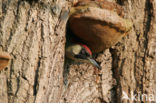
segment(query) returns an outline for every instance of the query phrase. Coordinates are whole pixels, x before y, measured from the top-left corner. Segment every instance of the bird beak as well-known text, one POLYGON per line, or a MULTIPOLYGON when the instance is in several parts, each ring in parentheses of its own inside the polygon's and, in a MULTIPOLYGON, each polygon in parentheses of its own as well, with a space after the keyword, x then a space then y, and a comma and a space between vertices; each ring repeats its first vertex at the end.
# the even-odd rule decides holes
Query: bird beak
POLYGON ((88 58, 88 59, 90 62, 92 64, 98 68, 100 71, 102 69, 100 65, 93 59, 92 58, 88 58))

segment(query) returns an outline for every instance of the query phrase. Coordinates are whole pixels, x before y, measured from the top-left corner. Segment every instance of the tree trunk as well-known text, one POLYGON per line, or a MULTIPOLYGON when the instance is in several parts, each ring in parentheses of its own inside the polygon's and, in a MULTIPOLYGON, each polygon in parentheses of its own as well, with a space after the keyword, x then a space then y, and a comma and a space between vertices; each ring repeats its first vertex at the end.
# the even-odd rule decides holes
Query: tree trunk
MULTIPOLYGON (((131 32, 125 37, 118 44, 102 53, 98 53, 96 60, 101 63, 102 69, 98 76, 95 69, 91 64, 72 64, 67 59, 65 64, 64 50, 65 44, 66 24, 67 24, 69 8, 70 8, 69 1, 61 0, 0 0, 0 49, 9 53, 12 57, 9 67, 0 72, 0 103, 106 103, 120 103, 145 102, 156 101, 156 91, 156 51, 156 0, 117 0, 116 2, 123 6, 126 16, 124 17, 131 19, 134 24, 131 32), (69 76, 63 76, 65 68, 69 68, 69 76), (64 85, 63 80, 68 79, 68 85, 64 85)), ((114 2, 113 0, 108 0, 114 2)))

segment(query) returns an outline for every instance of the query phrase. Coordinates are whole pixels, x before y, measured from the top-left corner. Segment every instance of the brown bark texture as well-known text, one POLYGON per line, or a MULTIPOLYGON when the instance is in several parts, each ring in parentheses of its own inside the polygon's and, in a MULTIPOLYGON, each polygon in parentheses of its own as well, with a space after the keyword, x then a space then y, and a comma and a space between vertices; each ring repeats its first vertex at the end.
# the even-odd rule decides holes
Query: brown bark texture
POLYGON ((65 58, 65 41, 66 27, 70 5, 71 5, 71 1, 59 0, 0 0, 0 49, 9 53, 12 58, 8 67, 0 72, 0 103, 127 103, 156 102, 156 29, 156 0, 108 0, 117 3, 124 7, 125 17, 133 21, 133 27, 130 33, 113 47, 104 51, 96 56, 96 60, 101 63, 102 69, 98 74, 96 68, 89 64, 82 63, 84 64, 73 63, 65 58), (66 78, 69 82, 65 86, 63 82, 66 78), (64 74, 69 71, 68 77, 64 74), (122 98, 127 95, 128 98, 122 98))

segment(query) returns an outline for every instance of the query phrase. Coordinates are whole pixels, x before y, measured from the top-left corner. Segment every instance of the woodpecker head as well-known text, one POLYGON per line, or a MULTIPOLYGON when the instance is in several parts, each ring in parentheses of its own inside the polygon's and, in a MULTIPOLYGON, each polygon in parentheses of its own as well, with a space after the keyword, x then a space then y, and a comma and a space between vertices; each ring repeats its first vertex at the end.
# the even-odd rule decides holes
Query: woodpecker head
POLYGON ((86 45, 82 44, 73 44, 66 46, 66 57, 67 57, 77 62, 81 62, 90 63, 97 67, 99 69, 101 69, 101 65, 100 67, 99 65, 92 57, 92 52, 91 51, 86 45))

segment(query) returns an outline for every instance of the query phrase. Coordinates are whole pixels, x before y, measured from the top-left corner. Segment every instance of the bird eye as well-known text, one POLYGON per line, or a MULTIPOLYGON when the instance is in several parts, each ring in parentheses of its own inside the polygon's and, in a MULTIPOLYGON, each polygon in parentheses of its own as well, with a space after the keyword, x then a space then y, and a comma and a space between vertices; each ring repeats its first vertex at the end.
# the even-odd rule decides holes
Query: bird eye
POLYGON ((80 54, 85 56, 88 57, 91 55, 84 49, 86 48, 83 48, 80 52, 80 54))
POLYGON ((87 57, 81 54, 79 54, 77 55, 73 56, 76 58, 82 59, 86 59, 87 57))
POLYGON ((81 59, 85 59, 91 56, 90 55, 85 49, 86 48, 82 48, 82 49, 79 54, 78 54, 73 57, 81 59))

